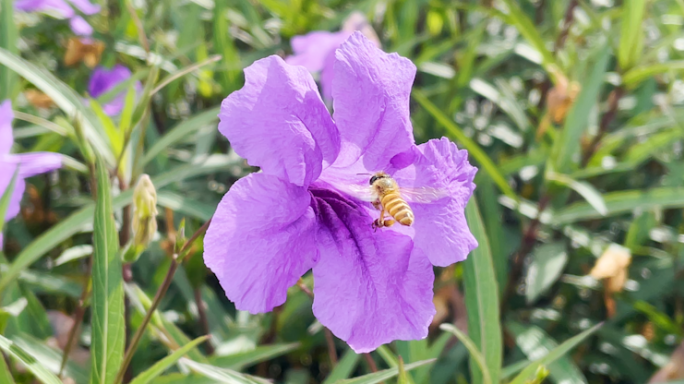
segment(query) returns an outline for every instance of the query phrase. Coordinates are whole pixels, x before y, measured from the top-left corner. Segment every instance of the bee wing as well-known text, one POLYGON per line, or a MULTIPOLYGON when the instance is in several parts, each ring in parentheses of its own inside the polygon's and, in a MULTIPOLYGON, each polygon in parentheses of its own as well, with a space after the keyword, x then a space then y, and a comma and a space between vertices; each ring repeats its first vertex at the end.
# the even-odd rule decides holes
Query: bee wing
POLYGON ((449 197, 450 193, 447 189, 443 189, 427 187, 400 187, 400 191, 401 195, 407 202, 422 203, 431 203, 440 200, 444 198, 449 197))
POLYGON ((343 186, 337 186, 338 189, 347 194, 360 200, 365 201, 371 202, 377 199, 370 186, 364 186, 353 184, 348 184, 343 186))

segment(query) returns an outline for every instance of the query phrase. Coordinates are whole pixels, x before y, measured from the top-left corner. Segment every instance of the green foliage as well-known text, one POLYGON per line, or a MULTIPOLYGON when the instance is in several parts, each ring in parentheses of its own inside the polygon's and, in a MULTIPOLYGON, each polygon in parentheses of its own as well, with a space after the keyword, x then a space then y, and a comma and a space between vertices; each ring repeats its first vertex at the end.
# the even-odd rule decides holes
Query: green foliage
MULTIPOLYGON (((668 359, 676 366, 684 363, 674 351, 684 338, 684 150, 684 121, 682 1, 497 0, 431 1, 194 0, 189 2, 98 1, 103 11, 85 17, 94 28, 93 38, 106 44, 99 64, 127 66, 134 76, 94 99, 87 86, 92 70, 82 63, 67 67, 63 59, 71 33, 66 19, 16 10, 12 0, 0 0, 0 101, 11 99, 15 112, 13 153, 52 151, 64 155, 64 167, 54 174, 27 179, 21 214, 0 226, 5 239, 0 260, 0 383, 115 383, 118 373, 126 383, 406 383, 411 384, 510 383, 641 383, 667 375, 668 359), (469 228, 480 246, 455 267, 435 268, 435 304, 439 309, 426 340, 394 341, 363 357, 333 336, 331 343, 312 314, 310 297, 293 286, 284 305, 271 313, 255 315, 237 310, 203 263, 202 234, 220 199, 236 180, 254 171, 216 130, 221 100, 244 84, 243 68, 270 54, 290 55, 292 37, 317 30, 338 31, 353 11, 363 12, 385 51, 404 54, 418 66, 411 97, 411 118, 417 143, 446 135, 468 153, 469 161, 479 168, 474 195, 464 209, 469 228), (147 173, 157 191, 157 226, 151 225, 138 257, 124 258, 126 245, 132 243, 132 187, 147 173), (622 244, 632 253, 624 284, 618 290, 587 275, 611 244, 622 244), (34 105, 26 91, 40 91, 51 99, 53 106, 34 105), (110 117, 103 107, 123 93, 121 114, 110 117)), ((4 217, 11 194, 0 190, 0 217, 4 217)), ((11 191, 23 181, 15 176, 7 189, 11 191)))

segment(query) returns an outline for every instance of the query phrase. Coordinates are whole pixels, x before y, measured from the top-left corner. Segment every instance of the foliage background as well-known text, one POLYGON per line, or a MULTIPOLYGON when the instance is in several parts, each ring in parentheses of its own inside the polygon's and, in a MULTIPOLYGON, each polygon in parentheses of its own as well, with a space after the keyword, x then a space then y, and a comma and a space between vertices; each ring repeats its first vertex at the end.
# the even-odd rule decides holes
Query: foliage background
POLYGON ((135 377, 196 337, 212 334, 182 360, 178 352, 150 383, 260 382, 255 376, 287 383, 328 383, 389 368, 385 376, 364 376, 352 382, 456 383, 510 381, 531 361, 548 357, 515 382, 592 383, 639 383, 684 379, 684 351, 674 352, 684 336, 684 294, 682 252, 684 217, 684 81, 684 0, 475 0, 471 1, 411 0, 324 1, 288 0, 101 1, 104 11, 88 18, 105 47, 102 65, 125 64, 146 87, 136 100, 130 94, 127 119, 110 119, 82 105, 91 69, 82 64, 69 68, 62 62, 70 32, 67 22, 43 15, 12 13, 12 0, 0 2, 0 99, 10 98, 20 115, 15 122, 16 151, 55 151, 72 158, 61 171, 31 179, 21 215, 6 225, 0 282, 2 347, 6 358, 0 366, 0 378, 11 383, 53 382, 76 383, 112 383, 123 357, 121 327, 130 337, 142 325, 144 313, 170 270, 178 267, 137 348, 125 380, 135 377), (255 316, 236 311, 201 262, 201 237, 184 247, 188 257, 182 265, 171 260, 210 216, 221 197, 239 177, 255 170, 230 151, 230 144, 215 129, 220 101, 242 85, 242 68, 267 55, 290 53, 289 38, 315 30, 338 30, 344 19, 354 10, 364 12, 388 52, 398 52, 419 66, 413 94, 412 117, 417 142, 445 135, 467 150, 479 169, 475 198, 467 210, 470 224, 482 246, 464 263, 437 271, 435 302, 439 311, 428 340, 392 343, 367 356, 356 356, 341 340, 334 340, 334 352, 311 312, 311 299, 298 287, 292 287, 287 303, 272 313, 255 316), (139 260, 121 268, 114 240, 129 238, 131 187, 143 171, 151 176, 158 192, 158 234, 139 260), (625 246, 632 256, 624 291, 614 290, 587 275, 611 243, 625 246), (33 88, 48 94, 56 105, 41 109, 30 104, 26 91, 33 88), (438 328, 444 322, 469 332, 475 352, 453 336, 453 327, 438 328), (93 204, 93 185, 108 189, 111 174, 113 206, 102 196, 93 204), (568 354, 546 355, 556 346, 585 330, 591 330, 556 352, 580 345, 568 354), (76 341, 62 370, 62 355, 72 333, 76 341), (106 363, 101 377, 91 372, 90 360, 106 363), (422 361, 426 364, 406 373, 396 367, 422 361), (106 159, 96 176, 95 153, 106 159), (113 166, 122 148, 126 154, 120 167, 113 166), (96 314, 113 317, 103 328, 96 314), (488 374, 479 371, 478 355, 488 374), (117 222, 106 219, 112 209, 117 222))

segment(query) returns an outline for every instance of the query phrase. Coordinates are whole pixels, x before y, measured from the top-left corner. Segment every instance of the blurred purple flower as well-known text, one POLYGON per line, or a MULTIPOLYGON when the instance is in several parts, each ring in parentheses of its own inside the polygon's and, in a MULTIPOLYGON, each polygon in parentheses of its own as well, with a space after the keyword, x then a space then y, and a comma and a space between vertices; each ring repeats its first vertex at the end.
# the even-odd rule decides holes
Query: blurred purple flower
MULTIPOLYGON (((99 67, 95 68, 91 76, 88 88, 88 92, 92 98, 97 98, 111 89, 120 83, 127 80, 131 77, 131 71, 127 68, 121 65, 117 64, 110 70, 104 67, 99 67)), ((123 91, 108 103, 103 105, 103 109, 106 114, 111 116, 119 114, 124 106, 126 91, 123 91)), ((136 90, 143 89, 138 81, 135 85, 136 90)))
POLYGON ((361 31, 380 49, 380 42, 372 28, 362 14, 358 12, 353 12, 345 21, 342 30, 338 32, 316 31, 310 33, 306 35, 296 36, 292 38, 291 43, 294 55, 287 57, 286 62, 292 65, 299 65, 303 66, 313 73, 320 72, 320 80, 323 96, 325 100, 331 100, 332 96, 332 85, 334 72, 333 67, 335 60, 335 50, 356 31, 361 31))
POLYGON ((435 309, 433 303, 433 265, 444 266, 463 260, 477 244, 465 221, 464 208, 475 186, 472 181, 477 170, 468 163, 467 152, 445 138, 416 146, 409 117, 409 99, 416 68, 409 60, 396 54, 385 54, 357 31, 337 50, 332 89, 335 114, 331 117, 318 92, 312 77, 305 68, 287 64, 276 55, 261 59, 245 69, 246 85, 223 100, 218 130, 228 138, 236 152, 263 171, 238 180, 220 202, 205 238, 204 262, 217 276, 227 296, 238 309, 256 313, 269 311, 285 302, 288 288, 294 285, 309 269, 313 269, 315 297, 312 310, 319 321, 358 352, 367 352, 395 339, 417 339, 426 337, 435 309), (427 187, 446 191, 449 195, 432 202, 410 202, 416 219, 411 227, 396 225, 374 231, 371 224, 380 213, 352 192, 361 188, 369 188, 369 173, 383 170, 391 174, 400 186, 416 188, 427 187))
POLYGON ((77 35, 84 36, 88 36, 92 34, 92 27, 80 16, 75 13, 72 6, 77 8, 81 12, 86 15, 91 15, 99 12, 101 8, 100 5, 90 3, 88 0, 68 0, 73 5, 69 5, 66 0, 19 0, 15 2, 15 8, 27 12, 54 12, 64 18, 70 19, 70 25, 73 32, 77 35))
MULTIPOLYGON (((0 103, 0 196, 5 193, 17 168, 19 168, 14 190, 11 196, 9 205, 4 220, 7 221, 14 217, 19 213, 21 200, 25 189, 25 178, 30 177, 57 169, 61 167, 62 158, 60 154, 47 152, 41 152, 18 154, 11 154, 10 151, 13 144, 13 137, 12 126, 13 114, 10 100, 0 103)), ((2 233, 0 231, 0 249, 3 241, 2 233)))

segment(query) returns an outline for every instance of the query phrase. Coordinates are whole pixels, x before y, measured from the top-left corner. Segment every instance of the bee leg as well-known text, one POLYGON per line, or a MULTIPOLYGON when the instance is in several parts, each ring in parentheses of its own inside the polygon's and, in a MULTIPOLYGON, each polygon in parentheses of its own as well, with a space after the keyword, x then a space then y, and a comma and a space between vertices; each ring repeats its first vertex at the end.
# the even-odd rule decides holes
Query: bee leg
POLYGON ((382 206, 380 215, 378 219, 374 220, 372 226, 374 230, 377 230, 377 228, 381 228, 385 226, 384 216, 385 214, 384 206, 383 208, 382 206))
POLYGON ((373 205, 375 209, 380 210, 381 210, 381 204, 379 200, 376 200, 372 202, 372 206, 373 205))
POLYGON ((393 225, 395 222, 395 220, 389 219, 384 221, 384 225, 385 227, 389 227, 393 225))

